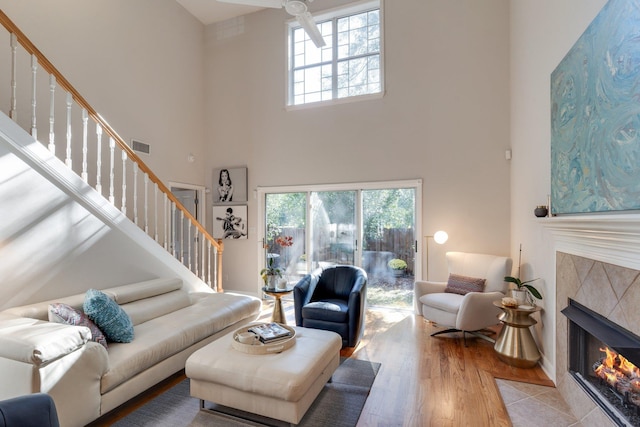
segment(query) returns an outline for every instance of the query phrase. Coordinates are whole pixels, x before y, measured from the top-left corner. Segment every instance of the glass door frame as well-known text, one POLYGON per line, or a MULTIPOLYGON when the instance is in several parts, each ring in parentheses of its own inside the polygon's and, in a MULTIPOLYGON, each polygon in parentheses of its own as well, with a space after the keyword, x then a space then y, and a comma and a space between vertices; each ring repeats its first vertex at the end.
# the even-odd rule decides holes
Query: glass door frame
MULTIPOLYGON (((257 255, 259 269, 265 268, 265 260, 263 244, 263 239, 266 233, 266 205, 266 194, 273 193, 289 193, 339 191, 357 191, 356 204, 357 213, 356 224, 358 228, 357 242, 358 242, 355 254, 355 265, 361 266, 361 256, 363 237, 362 210, 362 203, 361 190, 377 190, 403 188, 415 188, 415 219, 416 258, 421 260, 415 263, 415 278, 422 277, 422 249, 423 242, 422 235, 422 178, 413 180, 406 180, 333 184, 322 184, 287 186, 256 187, 256 194, 258 203, 257 210, 257 255)), ((256 283, 259 291, 264 285, 259 277, 256 283)), ((309 194, 307 194, 307 222, 309 219, 309 194)), ((306 248, 310 247, 310 242, 306 241, 306 248)), ((312 237, 307 233, 307 241, 312 237)))

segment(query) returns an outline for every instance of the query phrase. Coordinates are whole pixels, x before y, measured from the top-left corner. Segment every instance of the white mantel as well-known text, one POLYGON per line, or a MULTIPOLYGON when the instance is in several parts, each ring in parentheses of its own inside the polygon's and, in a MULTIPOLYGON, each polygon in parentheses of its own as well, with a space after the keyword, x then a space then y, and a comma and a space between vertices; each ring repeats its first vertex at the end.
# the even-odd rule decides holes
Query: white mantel
POLYGON ((632 214, 611 214, 551 217, 540 220, 544 228, 550 232, 553 238, 556 250, 598 260, 604 262, 629 268, 640 270, 640 214, 634 213, 632 214))

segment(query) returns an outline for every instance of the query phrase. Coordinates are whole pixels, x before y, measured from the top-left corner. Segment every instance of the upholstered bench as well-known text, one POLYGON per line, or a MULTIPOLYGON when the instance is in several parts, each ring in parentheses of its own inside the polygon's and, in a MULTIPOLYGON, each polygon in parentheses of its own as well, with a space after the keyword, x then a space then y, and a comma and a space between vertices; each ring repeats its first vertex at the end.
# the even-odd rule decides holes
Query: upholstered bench
POLYGON ((185 366, 186 376, 190 378, 190 392, 192 396, 200 399, 202 408, 205 401, 295 424, 299 422, 339 365, 340 353, 342 342, 340 335, 328 331, 295 327, 295 344, 281 353, 267 354, 249 354, 235 349, 232 344, 233 333, 224 336, 193 353, 187 361, 185 366))

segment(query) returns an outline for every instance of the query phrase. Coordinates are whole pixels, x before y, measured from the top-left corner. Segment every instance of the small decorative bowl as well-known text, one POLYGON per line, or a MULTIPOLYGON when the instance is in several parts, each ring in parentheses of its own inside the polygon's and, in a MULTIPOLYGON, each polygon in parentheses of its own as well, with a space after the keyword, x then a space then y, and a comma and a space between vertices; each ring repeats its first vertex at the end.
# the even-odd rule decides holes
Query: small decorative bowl
POLYGON ((534 210, 534 215, 537 217, 546 217, 548 214, 548 210, 546 206, 537 206, 534 210))

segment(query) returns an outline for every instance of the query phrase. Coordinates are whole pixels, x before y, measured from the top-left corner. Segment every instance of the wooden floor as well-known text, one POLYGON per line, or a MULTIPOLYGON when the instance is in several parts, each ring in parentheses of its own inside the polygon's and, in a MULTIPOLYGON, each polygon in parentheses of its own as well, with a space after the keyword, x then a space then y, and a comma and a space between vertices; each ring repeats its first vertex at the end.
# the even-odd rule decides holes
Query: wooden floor
MULTIPOLYGON (((539 367, 532 369, 515 368, 505 364, 497 358, 490 343, 476 338, 468 338, 466 348, 460 335, 430 337, 431 333, 440 329, 411 312, 380 309, 369 309, 367 313, 365 335, 357 347, 343 350, 342 356, 377 362, 382 364, 359 420, 358 427, 390 426, 475 426, 510 426, 511 424, 494 379, 499 378, 550 386, 554 385, 539 367)), ((97 426, 106 426, 133 410, 183 378, 179 375, 93 424, 97 426)), ((294 324, 293 303, 284 300, 284 310, 289 324, 294 324)), ((272 303, 268 301, 263 304, 261 320, 268 321, 272 310, 272 303)))

